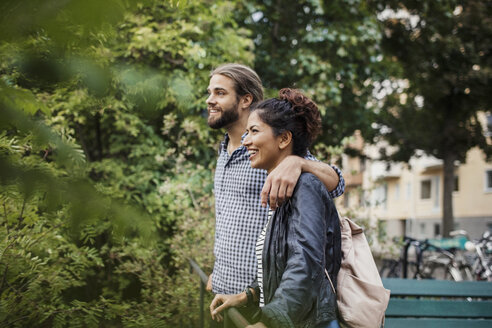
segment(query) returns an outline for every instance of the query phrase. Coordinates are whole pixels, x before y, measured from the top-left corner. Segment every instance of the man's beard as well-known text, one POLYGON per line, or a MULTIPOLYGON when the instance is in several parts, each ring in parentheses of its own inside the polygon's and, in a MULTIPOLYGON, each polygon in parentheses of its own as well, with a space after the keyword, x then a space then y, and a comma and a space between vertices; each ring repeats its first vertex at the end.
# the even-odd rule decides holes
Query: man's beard
POLYGON ((208 124, 209 126, 214 129, 218 129, 223 128, 235 122, 239 119, 239 114, 237 108, 238 103, 236 102, 234 105, 222 111, 222 114, 217 119, 213 120, 209 119, 211 118, 209 115, 208 124))

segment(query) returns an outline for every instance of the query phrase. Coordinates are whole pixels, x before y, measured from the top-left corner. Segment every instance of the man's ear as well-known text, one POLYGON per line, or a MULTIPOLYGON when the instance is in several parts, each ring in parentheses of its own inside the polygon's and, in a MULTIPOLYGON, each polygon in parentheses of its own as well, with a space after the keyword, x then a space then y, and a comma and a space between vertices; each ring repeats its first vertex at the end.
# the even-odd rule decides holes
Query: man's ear
POLYGON ((251 105, 253 100, 253 96, 251 94, 247 94, 243 96, 242 95, 240 102, 240 107, 243 109, 249 109, 249 108, 251 105))
POLYGON ((280 138, 279 147, 282 150, 286 148, 291 144, 292 144, 292 135, 291 131, 285 131, 281 133, 279 137, 280 138))

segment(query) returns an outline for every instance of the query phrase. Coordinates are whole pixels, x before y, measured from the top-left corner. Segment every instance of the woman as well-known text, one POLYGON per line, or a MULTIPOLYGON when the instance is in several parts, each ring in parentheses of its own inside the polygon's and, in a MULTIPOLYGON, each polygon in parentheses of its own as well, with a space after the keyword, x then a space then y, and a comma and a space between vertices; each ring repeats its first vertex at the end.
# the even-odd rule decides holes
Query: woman
MULTIPOLYGON (((258 316, 259 322, 251 327, 331 327, 338 327, 336 319, 336 299, 325 272, 329 274, 335 287, 341 260, 341 241, 339 221, 336 209, 323 184, 311 173, 302 173, 291 198, 274 212, 270 211, 268 222, 259 237, 257 246, 258 268, 257 280, 242 293, 234 295, 216 295, 210 306, 212 317, 221 321, 220 312, 231 306, 241 307, 254 302, 259 303, 260 309, 258 316)), ((248 120, 247 135, 243 142, 249 152, 252 167, 264 169, 269 173, 287 156, 292 155, 305 156, 309 147, 319 132, 321 124, 320 113, 315 103, 296 90, 282 89, 279 93, 279 98, 266 100, 254 106, 248 120)))

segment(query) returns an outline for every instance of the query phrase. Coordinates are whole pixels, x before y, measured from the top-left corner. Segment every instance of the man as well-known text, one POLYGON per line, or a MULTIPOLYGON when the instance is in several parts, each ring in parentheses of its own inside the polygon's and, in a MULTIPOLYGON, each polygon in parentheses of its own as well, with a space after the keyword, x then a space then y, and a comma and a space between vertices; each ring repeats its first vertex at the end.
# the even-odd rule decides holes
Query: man
POLYGON ((214 252, 215 260, 213 272, 210 276, 207 288, 217 294, 237 294, 244 290, 256 277, 256 268, 255 247, 258 236, 266 222, 268 213, 267 202, 273 210, 291 196, 301 172, 311 172, 322 181, 333 198, 344 193, 344 181, 340 171, 336 167, 317 161, 308 153, 308 159, 290 155, 273 171, 267 176, 266 171, 251 168, 247 150, 242 144, 251 105, 263 99, 263 90, 260 78, 251 68, 238 64, 225 64, 212 71, 208 91, 209 95, 206 101, 208 112, 208 125, 214 129, 225 129, 227 133, 220 147, 214 182, 216 205, 216 226, 214 252))

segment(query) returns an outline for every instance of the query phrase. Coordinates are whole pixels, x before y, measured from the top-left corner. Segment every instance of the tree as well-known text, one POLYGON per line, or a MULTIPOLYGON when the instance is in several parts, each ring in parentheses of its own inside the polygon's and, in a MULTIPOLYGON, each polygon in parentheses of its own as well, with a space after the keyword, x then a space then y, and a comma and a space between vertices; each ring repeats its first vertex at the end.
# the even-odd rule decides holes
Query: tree
POLYGON ((392 76, 391 83, 396 87, 400 81, 409 86, 396 88, 385 97, 379 119, 383 136, 390 144, 397 146, 397 151, 389 155, 390 160, 407 161, 418 149, 443 161, 444 175, 443 210, 442 219, 443 235, 448 237, 454 226, 452 199, 455 161, 465 161, 467 151, 473 147, 480 147, 490 159, 492 149, 483 133, 484 129, 477 116, 478 111, 490 111, 492 100, 490 96, 491 75, 492 13, 492 4, 488 1, 471 0, 413 1, 377 1, 371 1, 372 6, 376 9, 384 25, 383 48, 392 76))
POLYGON ((232 17, 236 3, 229 1, 130 1, 110 0, 102 4, 94 0, 81 2, 49 0, 48 1, 3 1, 1 5, 0 34, 0 326, 19 327, 140 327, 176 327, 192 321, 199 313, 188 301, 199 292, 197 280, 190 274, 187 258, 193 256, 207 269, 212 264, 213 216, 212 170, 219 133, 211 131, 204 120, 206 87, 210 70, 223 62, 240 61, 251 65, 254 57, 247 30, 239 28, 232 17))
POLYGON ((308 0, 298 1, 274 0, 276 1, 253 1, 246 3, 244 9, 238 12, 238 21, 253 32, 252 37, 255 43, 255 67, 268 91, 268 96, 276 96, 278 89, 285 87, 294 87, 302 89, 317 102, 322 113, 323 127, 323 134, 319 139, 319 145, 340 145, 343 138, 351 136, 356 129, 366 132, 370 131, 372 87, 374 81, 380 81, 384 78, 380 64, 381 56, 379 45, 381 31, 375 14, 371 12, 365 1, 355 0, 315 1, 308 0))

